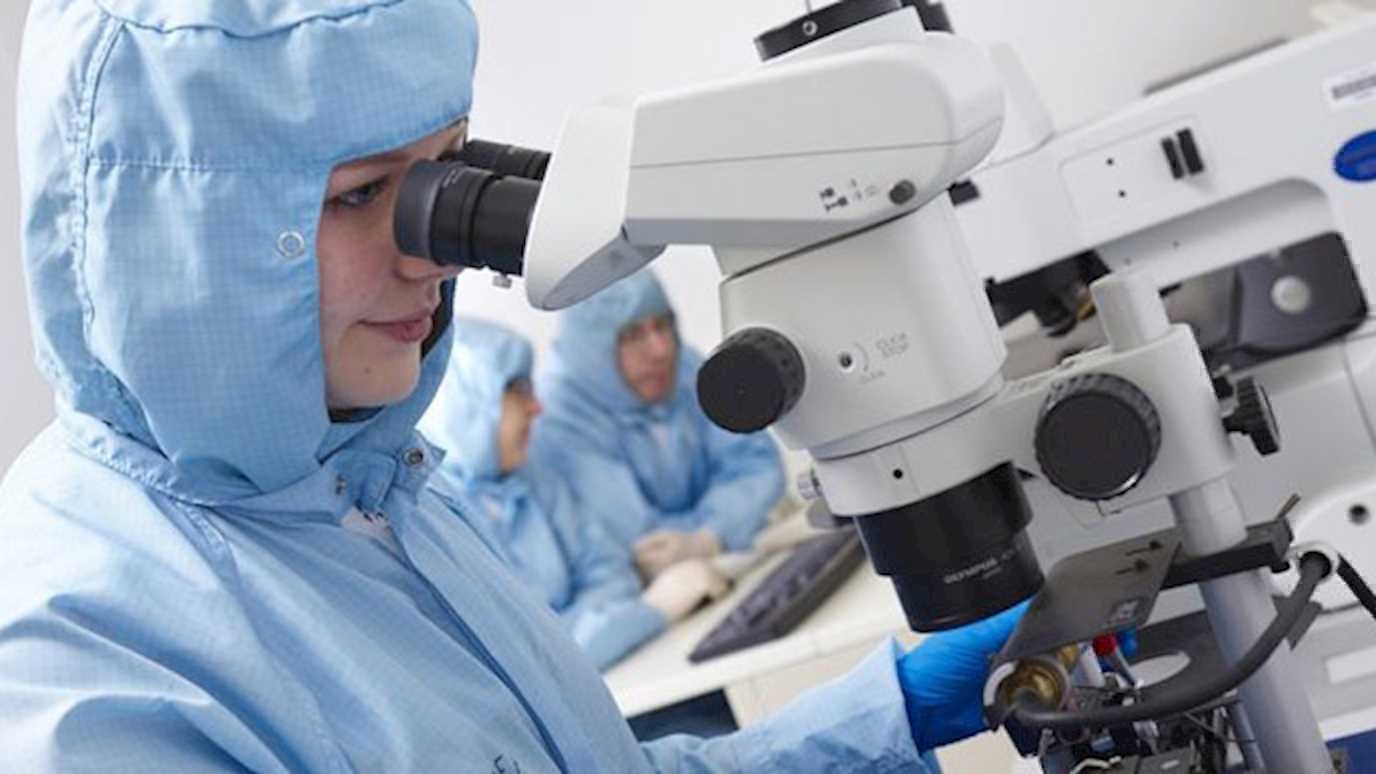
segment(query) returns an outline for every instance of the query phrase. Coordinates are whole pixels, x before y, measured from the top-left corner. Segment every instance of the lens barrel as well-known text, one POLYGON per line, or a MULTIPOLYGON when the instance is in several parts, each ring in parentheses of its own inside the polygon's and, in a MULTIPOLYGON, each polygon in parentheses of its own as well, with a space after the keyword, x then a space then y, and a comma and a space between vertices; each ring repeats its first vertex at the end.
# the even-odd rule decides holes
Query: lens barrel
POLYGON ((912 504, 855 519, 875 571, 891 578, 909 623, 915 631, 928 632, 958 627, 1000 612, 1035 594, 1044 579, 1025 529, 1032 514, 1013 464, 1005 463, 950 490, 912 504))
POLYGON ((399 191, 394 218, 394 235, 398 248, 405 254, 429 259, 439 264, 491 269, 506 275, 522 274, 526 240, 532 216, 540 191, 540 181, 516 176, 506 176, 459 161, 419 161, 409 169, 399 191))
POLYGON ((548 152, 512 145, 475 139, 466 142, 458 153, 454 155, 453 160, 460 161, 470 166, 488 170, 502 176, 512 176, 542 181, 552 156, 548 152))

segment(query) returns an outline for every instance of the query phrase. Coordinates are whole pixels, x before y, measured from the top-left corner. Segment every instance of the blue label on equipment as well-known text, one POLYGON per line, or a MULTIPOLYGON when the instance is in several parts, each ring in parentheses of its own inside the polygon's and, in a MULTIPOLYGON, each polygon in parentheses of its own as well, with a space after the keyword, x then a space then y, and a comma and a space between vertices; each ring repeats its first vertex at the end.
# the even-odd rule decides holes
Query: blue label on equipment
POLYGON ((1376 180, 1376 131, 1372 131, 1352 139, 1340 150, 1335 158, 1335 169, 1341 177, 1354 182, 1368 182, 1376 180))

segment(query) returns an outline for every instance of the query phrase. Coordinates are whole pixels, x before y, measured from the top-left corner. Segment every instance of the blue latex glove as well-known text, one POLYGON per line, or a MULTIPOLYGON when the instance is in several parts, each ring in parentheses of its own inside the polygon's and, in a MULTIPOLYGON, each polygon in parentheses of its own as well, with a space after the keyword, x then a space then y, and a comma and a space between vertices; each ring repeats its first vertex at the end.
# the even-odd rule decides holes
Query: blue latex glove
POLYGON ((989 672, 990 658, 1001 649, 1027 607, 1026 602, 1001 613, 958 629, 938 633, 927 638, 898 661, 898 675, 913 738, 918 749, 925 752, 987 730, 982 705, 983 688, 989 672))

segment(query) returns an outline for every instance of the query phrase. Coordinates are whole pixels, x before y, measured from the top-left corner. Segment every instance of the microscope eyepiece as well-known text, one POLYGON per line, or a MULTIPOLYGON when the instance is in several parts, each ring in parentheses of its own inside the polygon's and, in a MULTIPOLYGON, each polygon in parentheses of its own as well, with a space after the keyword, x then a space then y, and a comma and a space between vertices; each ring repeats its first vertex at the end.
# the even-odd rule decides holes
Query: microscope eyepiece
POLYGON ((459 161, 469 166, 487 170, 505 177, 518 177, 542 182, 551 157, 551 153, 519 146, 476 139, 467 141, 459 151, 447 160, 459 161))
POLYGON ((522 275, 527 236, 543 178, 551 158, 549 153, 510 145, 470 139, 460 151, 438 161, 423 161, 413 164, 402 183, 394 214, 394 237, 399 249, 405 254, 428 259, 440 264, 490 269, 505 275, 522 275))

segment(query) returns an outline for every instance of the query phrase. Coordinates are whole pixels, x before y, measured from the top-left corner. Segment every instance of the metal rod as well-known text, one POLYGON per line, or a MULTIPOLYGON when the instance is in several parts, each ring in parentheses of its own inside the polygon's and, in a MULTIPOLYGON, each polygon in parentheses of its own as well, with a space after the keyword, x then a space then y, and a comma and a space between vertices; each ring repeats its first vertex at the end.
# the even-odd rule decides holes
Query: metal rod
MULTIPOLYGON (((1264 665, 1240 687, 1239 692, 1267 771, 1301 774, 1332 774, 1332 763, 1307 697, 1298 683, 1289 644, 1282 642, 1264 665)), ((1236 661, 1252 645, 1276 614, 1265 578, 1260 570, 1215 579, 1199 584, 1220 651, 1228 663, 1236 661)), ((1169 501, 1183 536, 1183 548, 1192 555, 1206 555, 1238 543, 1246 536, 1245 521, 1227 479, 1219 479, 1171 496, 1169 501)))
MULTIPOLYGON (((1297 675, 1288 642, 1282 640, 1269 658, 1238 690, 1252 732, 1247 738, 1255 739, 1267 771, 1290 774, 1331 774, 1334 768, 1310 704, 1297 675)), ((1239 662, 1277 616, 1266 579, 1260 569, 1203 582, 1199 586, 1221 655, 1228 664, 1239 662)), ((1143 271, 1127 270, 1099 279, 1091 289, 1112 349, 1119 353, 1143 346, 1167 334, 1170 325, 1154 281, 1143 271)), ((1245 517, 1226 478, 1218 478, 1173 494, 1168 500, 1182 535, 1182 547, 1189 555, 1206 556, 1243 542, 1247 533, 1245 517)), ((1223 431, 1220 425, 1176 422, 1169 431, 1189 437, 1186 443, 1204 445, 1216 442, 1223 431)), ((1199 373, 1193 385, 1186 376, 1180 388, 1208 394, 1207 373, 1199 373)))
POLYGON ((1244 760, 1244 764, 1248 772, 1264 772, 1264 766, 1261 753, 1245 709, 1240 703, 1234 703, 1226 709, 1234 735, 1244 760))

